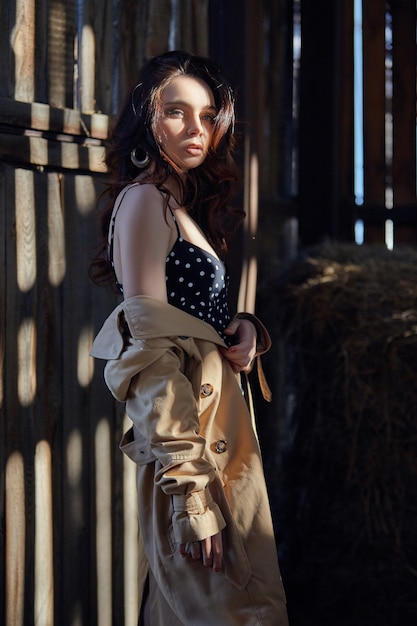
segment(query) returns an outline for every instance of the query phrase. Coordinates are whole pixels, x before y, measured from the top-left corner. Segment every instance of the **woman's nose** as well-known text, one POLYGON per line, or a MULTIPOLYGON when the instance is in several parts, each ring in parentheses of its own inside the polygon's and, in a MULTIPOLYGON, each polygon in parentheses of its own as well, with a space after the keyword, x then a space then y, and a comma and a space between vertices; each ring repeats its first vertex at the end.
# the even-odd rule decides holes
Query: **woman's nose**
POLYGON ((193 136, 194 135, 198 135, 202 134, 203 130, 203 127, 201 121, 199 117, 192 117, 190 121, 188 128, 188 134, 193 136))

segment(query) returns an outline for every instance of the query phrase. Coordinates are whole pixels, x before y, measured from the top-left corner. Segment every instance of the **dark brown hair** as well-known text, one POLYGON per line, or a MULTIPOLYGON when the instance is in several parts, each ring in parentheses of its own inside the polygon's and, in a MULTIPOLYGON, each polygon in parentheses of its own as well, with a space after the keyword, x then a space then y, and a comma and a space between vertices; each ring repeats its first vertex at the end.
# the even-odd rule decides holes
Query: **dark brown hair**
MULTIPOLYGON (((209 59, 180 51, 172 51, 150 59, 140 71, 137 84, 132 87, 109 136, 106 147, 106 162, 110 176, 110 183, 107 190, 108 201, 100 215, 103 242, 99 255, 94 259, 90 269, 90 275, 95 282, 104 283, 113 277, 107 254, 107 235, 114 202, 121 189, 137 177, 139 170, 132 162, 131 153, 135 148, 139 159, 148 154, 152 167, 144 171, 144 182, 156 184, 163 192, 166 180, 171 176, 175 178, 181 191, 180 201, 202 228, 211 243, 218 253, 224 253, 227 249, 227 242, 244 217, 243 211, 232 207, 230 203, 240 183, 240 173, 233 156, 235 145, 235 122, 234 95, 229 81, 218 64, 209 59), (155 139, 152 129, 162 91, 172 78, 182 75, 195 77, 204 81, 212 91, 217 111, 213 124, 213 134, 210 148, 204 163, 197 168, 189 170, 184 182, 175 166, 161 150, 155 139)), ((169 203, 169 192, 165 189, 167 197, 169 203)))

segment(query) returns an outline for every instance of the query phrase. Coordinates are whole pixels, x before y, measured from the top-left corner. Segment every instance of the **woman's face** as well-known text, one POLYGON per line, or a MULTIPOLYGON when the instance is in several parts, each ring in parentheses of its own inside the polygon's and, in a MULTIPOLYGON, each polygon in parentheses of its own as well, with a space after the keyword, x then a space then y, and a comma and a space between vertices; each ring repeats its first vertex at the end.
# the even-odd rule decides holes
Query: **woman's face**
POLYGON ((153 126, 154 135, 157 142, 168 157, 184 172, 197 167, 202 164, 205 159, 210 146, 213 132, 213 120, 217 113, 212 92, 205 82, 197 78, 189 76, 176 76, 164 88, 161 93, 160 101, 153 126))

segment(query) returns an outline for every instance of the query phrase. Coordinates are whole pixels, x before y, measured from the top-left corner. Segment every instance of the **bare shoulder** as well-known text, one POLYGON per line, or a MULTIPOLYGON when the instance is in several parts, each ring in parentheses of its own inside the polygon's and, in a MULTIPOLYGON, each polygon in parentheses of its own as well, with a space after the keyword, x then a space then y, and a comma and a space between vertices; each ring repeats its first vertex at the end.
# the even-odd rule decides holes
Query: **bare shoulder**
POLYGON ((162 195, 155 185, 151 184, 142 184, 134 183, 122 189, 117 198, 115 204, 115 208, 124 209, 125 207, 136 206, 138 207, 151 205, 152 206, 158 206, 162 207, 164 203, 164 200, 162 195))
POLYGON ((148 222, 159 224, 165 223, 167 227, 167 222, 165 218, 165 207, 164 198, 154 184, 133 184, 121 191, 115 203, 115 209, 114 214, 117 210, 116 227, 133 227, 143 225, 148 222))
POLYGON ((167 222, 163 196, 154 185, 146 184, 133 184, 124 189, 116 202, 114 212, 116 216, 113 233, 114 265, 119 282, 123 284, 124 297, 130 297, 134 295, 148 295, 166 302, 166 282, 165 271, 166 257, 169 251, 174 234, 172 226, 167 222))

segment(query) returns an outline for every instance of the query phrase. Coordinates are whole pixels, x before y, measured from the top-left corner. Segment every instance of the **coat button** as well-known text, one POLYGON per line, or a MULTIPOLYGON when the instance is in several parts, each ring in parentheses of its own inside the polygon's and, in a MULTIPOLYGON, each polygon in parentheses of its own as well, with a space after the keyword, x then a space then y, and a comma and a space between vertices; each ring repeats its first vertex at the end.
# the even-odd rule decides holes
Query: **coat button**
POLYGON ((215 451, 220 454, 220 453, 224 453, 227 449, 227 441, 225 440, 220 440, 216 442, 215 447, 215 451))
POLYGON ((213 387, 211 384, 207 383, 201 386, 200 394, 201 398, 209 397, 213 392, 213 387))

